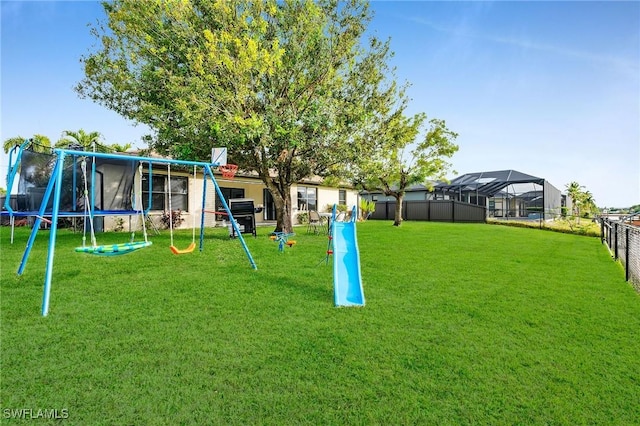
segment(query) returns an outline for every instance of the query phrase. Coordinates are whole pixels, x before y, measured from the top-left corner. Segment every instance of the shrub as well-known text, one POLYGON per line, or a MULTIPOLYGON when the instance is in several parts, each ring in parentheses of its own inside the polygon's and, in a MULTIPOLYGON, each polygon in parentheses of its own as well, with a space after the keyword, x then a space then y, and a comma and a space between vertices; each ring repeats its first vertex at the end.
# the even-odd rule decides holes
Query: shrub
MULTIPOLYGON (((349 208, 347 205, 343 204, 337 204, 336 207, 337 212, 346 212, 350 209, 349 208)), ((333 210, 333 204, 327 204, 325 207, 325 212, 327 212, 331 213, 333 210)))
POLYGON ((371 214, 375 211, 375 204, 377 204, 373 201, 369 201, 363 198, 361 198, 359 207, 361 212, 362 218, 362 220, 367 220, 371 214))
POLYGON ((116 217, 114 221, 114 229, 113 227, 114 232, 120 232, 124 230, 124 219, 120 217, 116 217))
POLYGON ((302 213, 298 213, 297 218, 298 223, 303 225, 309 223, 309 217, 308 212, 300 212, 302 213))
POLYGON ((167 211, 163 212, 162 216, 160 218, 162 224, 165 229, 169 229, 170 227, 175 228, 179 227, 185 220, 182 216, 183 211, 179 209, 177 210, 171 210, 171 214, 167 211))

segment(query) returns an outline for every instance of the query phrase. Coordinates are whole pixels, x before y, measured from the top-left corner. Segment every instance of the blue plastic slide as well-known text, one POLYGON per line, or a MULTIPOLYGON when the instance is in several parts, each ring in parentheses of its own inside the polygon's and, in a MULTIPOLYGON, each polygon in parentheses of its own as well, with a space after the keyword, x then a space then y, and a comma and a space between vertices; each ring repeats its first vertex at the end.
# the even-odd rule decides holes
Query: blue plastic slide
POLYGON ((356 229, 355 214, 352 214, 353 220, 348 222, 339 222, 334 220, 332 224, 333 247, 334 287, 334 301, 336 306, 364 306, 365 303, 362 284, 359 252, 356 235, 356 229))

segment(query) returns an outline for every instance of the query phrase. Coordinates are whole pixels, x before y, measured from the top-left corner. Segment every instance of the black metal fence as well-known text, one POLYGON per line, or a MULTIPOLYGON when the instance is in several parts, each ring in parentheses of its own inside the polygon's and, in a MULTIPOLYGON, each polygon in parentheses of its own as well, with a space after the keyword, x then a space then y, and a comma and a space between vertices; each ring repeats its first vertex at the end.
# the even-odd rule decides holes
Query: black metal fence
MULTIPOLYGON (((410 201, 404 201, 402 207, 402 220, 429 221, 460 222, 486 222, 486 207, 452 200, 412 200, 410 201)), ((382 201, 376 203, 376 207, 369 219, 389 220, 393 220, 395 216, 396 201, 382 201)))
POLYGON ((625 268, 625 277, 627 281, 631 283, 636 290, 640 293, 640 227, 631 224, 614 221, 607 219, 601 219, 601 228, 602 242, 607 244, 615 260, 619 260, 625 268))

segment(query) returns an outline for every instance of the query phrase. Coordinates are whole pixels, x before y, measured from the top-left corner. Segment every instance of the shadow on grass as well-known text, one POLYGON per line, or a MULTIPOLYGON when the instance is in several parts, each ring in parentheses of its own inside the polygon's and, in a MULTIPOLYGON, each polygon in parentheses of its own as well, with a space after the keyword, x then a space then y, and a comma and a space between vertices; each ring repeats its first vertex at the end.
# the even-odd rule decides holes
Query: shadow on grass
POLYGON ((293 296, 292 299, 296 299, 300 295, 303 299, 331 303, 333 296, 332 281, 322 282, 317 280, 313 281, 308 278, 302 278, 298 280, 293 277, 284 275, 274 270, 266 270, 260 280, 267 280, 271 285, 283 288, 284 292, 293 296))

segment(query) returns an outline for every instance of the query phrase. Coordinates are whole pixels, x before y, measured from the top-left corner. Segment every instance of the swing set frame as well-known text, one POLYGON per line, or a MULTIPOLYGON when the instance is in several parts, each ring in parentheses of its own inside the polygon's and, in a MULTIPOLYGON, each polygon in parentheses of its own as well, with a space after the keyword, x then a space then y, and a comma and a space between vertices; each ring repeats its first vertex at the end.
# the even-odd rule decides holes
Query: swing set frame
POLYGON ((48 249, 42 303, 42 316, 48 316, 56 240, 58 219, 60 215, 60 203, 64 161, 67 156, 78 157, 114 159, 135 162, 147 162, 151 170, 152 164, 172 164, 194 166, 203 170, 203 184, 200 235, 200 252, 203 248, 204 234, 205 205, 208 179, 213 183, 216 193, 234 228, 252 268, 258 269, 235 221, 228 205, 213 174, 212 167, 216 167, 220 164, 202 162, 157 158, 122 155, 62 149, 54 149, 56 160, 51 177, 47 185, 38 214, 34 215, 35 219, 17 274, 22 275, 25 269, 32 248, 44 217, 49 200, 53 197, 53 207, 51 213, 45 214, 51 218, 48 249))

